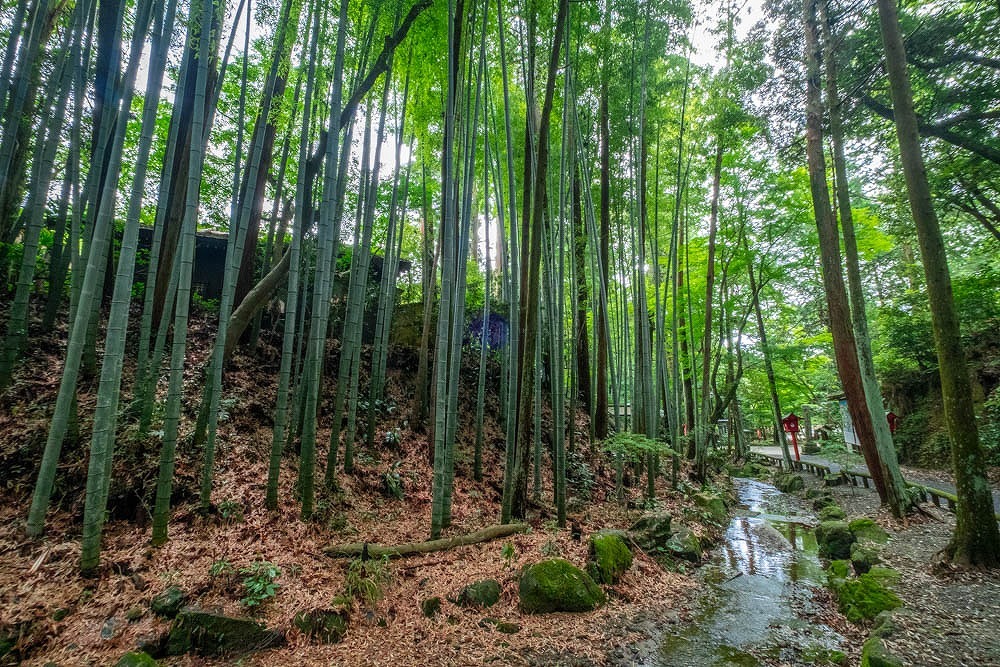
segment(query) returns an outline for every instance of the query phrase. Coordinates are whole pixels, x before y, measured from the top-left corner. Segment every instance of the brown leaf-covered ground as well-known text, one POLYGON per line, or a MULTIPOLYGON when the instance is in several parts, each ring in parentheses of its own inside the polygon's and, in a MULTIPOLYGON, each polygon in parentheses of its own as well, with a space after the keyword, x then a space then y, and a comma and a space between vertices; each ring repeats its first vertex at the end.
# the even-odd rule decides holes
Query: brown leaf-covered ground
MULTIPOLYGON (((427 539, 430 521, 431 468, 427 462, 427 437, 408 428, 413 353, 396 351, 388 395, 396 409, 380 423, 374 449, 360 448, 354 475, 339 474, 340 489, 319 495, 315 519, 301 522, 294 494, 297 455, 284 457, 279 510, 269 513, 263 506, 277 359, 267 341, 258 357, 238 357, 227 374, 224 407, 229 416, 220 428, 212 515, 197 514, 195 496, 201 456, 181 442, 169 543, 152 549, 148 522, 159 441, 137 442, 133 426, 125 425, 118 446, 110 521, 106 528, 100 575, 89 580, 77 573, 82 495, 88 437, 86 426, 66 443, 45 537, 35 542, 24 537, 23 524, 59 378, 62 351, 56 337, 32 350, 0 412, 0 460, 5 491, 0 508, 0 627, 19 636, 17 650, 26 665, 107 665, 140 643, 163 635, 170 624, 149 612, 149 600, 173 584, 182 587, 198 606, 246 616, 239 574, 211 575, 212 565, 225 561, 234 572, 255 561, 268 561, 281 568, 278 593, 252 615, 264 624, 286 632, 287 646, 246 655, 241 665, 283 665, 534 664, 606 662, 611 651, 646 639, 656 624, 635 624, 630 619, 656 617, 676 621, 693 583, 688 576, 670 572, 640 553, 621 583, 609 589, 609 603, 594 613, 526 616, 517 609, 517 583, 520 567, 557 554, 583 567, 586 561, 586 534, 602 528, 626 528, 642 511, 609 500, 614 482, 600 455, 585 454, 596 476, 588 501, 578 488, 570 511, 585 535, 579 543, 555 526, 549 474, 545 473, 542 494, 530 518, 531 532, 510 538, 391 562, 384 597, 371 605, 356 600, 349 605, 350 629, 341 644, 318 645, 293 628, 292 619, 297 612, 328 608, 344 590, 348 562, 324 556, 320 549, 328 543, 366 541, 389 544, 427 539), (465 609, 449 601, 463 585, 485 578, 497 578, 502 586, 501 602, 486 611, 465 609), (405 500, 396 500, 383 491, 382 475, 395 466, 404 485, 405 500), (429 619, 421 613, 420 602, 435 595, 444 600, 440 615, 429 619), (521 629, 512 635, 499 633, 484 617, 517 623, 521 629), (383 444, 388 429, 397 429, 402 439, 398 446, 383 444), (502 553, 506 541, 515 549, 509 560, 502 553)), ((466 371, 452 525, 445 535, 469 532, 498 522, 503 440, 496 422, 497 398, 489 396, 483 483, 471 481, 475 365, 466 371)), ((212 335, 207 322, 200 318, 190 329, 193 350, 186 375, 185 420, 189 428, 198 404, 199 370, 212 335)), ((164 660, 167 665, 232 664, 232 658, 181 656, 164 660)), ((661 507, 679 517, 689 501, 663 487, 661 507)), ((94 380, 83 382, 79 401, 82 416, 92 409, 94 380)), ((328 441, 330 424, 321 421, 320 443, 328 441)), ((709 538, 716 528, 694 524, 696 531, 709 538)), ((336 357, 328 359, 327 377, 335 375, 336 357)), ((580 421, 578 441, 585 442, 586 424, 580 421)))

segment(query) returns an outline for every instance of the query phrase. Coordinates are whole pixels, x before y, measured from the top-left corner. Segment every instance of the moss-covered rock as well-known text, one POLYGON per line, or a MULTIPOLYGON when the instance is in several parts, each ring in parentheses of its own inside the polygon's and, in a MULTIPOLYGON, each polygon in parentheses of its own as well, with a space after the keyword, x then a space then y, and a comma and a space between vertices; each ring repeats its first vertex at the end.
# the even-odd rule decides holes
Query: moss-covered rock
POLYGON ((725 521, 728 517, 728 513, 723 499, 715 494, 707 492, 700 492, 693 494, 692 498, 697 506, 708 512, 712 519, 717 522, 725 521))
POLYGON ((849 522, 849 528, 858 540, 866 540, 884 544, 889 537, 885 530, 869 518, 861 518, 849 522))
POLYGON ((831 521, 842 520, 846 518, 846 514, 842 508, 835 504, 824 506, 819 512, 819 519, 822 521, 831 521))
POLYGON ((128 652, 116 663, 114 667, 157 667, 158 663, 152 656, 144 652, 128 652))
POLYGON ((479 626, 486 628, 494 628, 499 632, 505 634, 515 634, 521 630, 521 626, 516 623, 499 620, 494 618, 486 617, 479 622, 479 626))
POLYGON ((615 584, 631 566, 633 559, 632 553, 620 535, 613 533, 599 533, 591 535, 589 547, 590 560, 588 564, 587 571, 596 582, 607 584, 615 584))
POLYGON ((805 498, 810 500, 815 499, 821 497, 831 497, 829 492, 824 490, 820 488, 810 488, 805 491, 805 498))
POLYGON ((819 554, 824 557, 832 559, 847 559, 850 555, 850 547, 855 541, 855 537, 846 522, 840 521, 823 521, 817 528, 815 533, 819 547, 819 554))
POLYGON ((849 561, 845 560, 832 560, 826 568, 827 570, 828 576, 843 579, 850 577, 850 569, 851 565, 849 561))
POLYGON ((793 473, 779 474, 775 479, 775 486, 781 491, 785 493, 791 493, 805 489, 804 479, 800 475, 793 473))
POLYGON ((152 599, 150 603, 150 607, 153 612, 158 615, 167 618, 172 618, 176 616, 180 610, 187 602, 187 595, 180 587, 174 586, 170 586, 164 591, 152 599))
POLYGON ((873 622, 873 627, 869 636, 876 636, 881 638, 885 638, 894 634, 898 629, 891 610, 887 610, 879 613, 875 618, 873 622))
POLYGON ((836 500, 829 494, 823 494, 825 495, 820 495, 814 498, 813 503, 813 509, 816 511, 822 511, 823 508, 837 504, 836 500))
POLYGON ((890 567, 875 565, 870 568, 869 574, 874 578, 880 581, 883 585, 890 586, 897 584, 900 579, 900 573, 896 570, 890 567))
POLYGON ((440 612, 442 601, 440 597, 435 596, 425 599, 421 602, 421 610, 424 616, 428 618, 431 618, 435 616, 440 612))
POLYGON ((873 619, 881 612, 894 609, 901 605, 900 599, 890 590, 885 587, 881 580, 869 573, 865 573, 855 579, 847 580, 836 589, 838 605, 842 613, 852 622, 858 622, 864 619, 873 619))
POLYGON ((329 609, 316 609, 297 613, 293 619, 293 625, 304 634, 317 641, 324 643, 339 643, 347 632, 349 618, 347 612, 329 609))
POLYGON ((204 654, 215 655, 229 653, 244 653, 281 644, 284 640, 283 635, 249 619, 230 617, 195 608, 187 608, 181 610, 174 619, 167 642, 166 651, 169 655, 177 655, 193 651, 204 654))
POLYGON ((696 563, 700 561, 702 551, 702 547, 699 538, 688 528, 684 526, 680 526, 676 530, 666 545, 667 552, 676 557, 696 563))
POLYGON ((851 547, 851 551, 850 556, 855 572, 860 575, 868 572, 876 565, 881 562, 881 560, 876 550, 868 546, 863 545, 856 541, 851 547))
POLYGON ((455 600, 456 603, 464 607, 475 607, 482 608, 489 607, 497 603, 500 598, 500 585, 496 580, 490 579, 486 579, 465 586, 458 594, 455 600))
POLYGON ((556 558, 543 561, 525 568, 521 576, 519 584, 520 606, 527 613, 543 613, 563 611, 572 612, 591 611, 606 601, 605 594, 589 575, 565 560, 556 558))
POLYGON ((663 512, 644 515, 629 528, 629 535, 632 541, 647 553, 653 553, 664 548, 671 535, 671 515, 663 512))
POLYGON ((903 661, 889 652, 884 642, 881 638, 873 636, 866 640, 862 648, 861 667, 904 667, 903 661))

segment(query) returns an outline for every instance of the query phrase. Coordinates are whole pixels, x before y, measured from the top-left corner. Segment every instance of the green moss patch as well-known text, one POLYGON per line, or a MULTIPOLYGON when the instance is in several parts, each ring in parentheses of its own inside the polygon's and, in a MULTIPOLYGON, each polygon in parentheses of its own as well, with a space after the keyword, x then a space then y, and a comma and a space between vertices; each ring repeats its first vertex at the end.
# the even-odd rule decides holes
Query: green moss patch
POLYGON ((869 518, 862 518, 849 522, 849 528, 858 540, 866 540, 880 543, 884 543, 888 541, 888 535, 885 530, 869 518))
POLYGON ((901 605, 901 600, 890 590, 885 587, 880 579, 870 573, 865 573, 855 579, 843 581, 836 589, 839 609, 851 622, 858 622, 864 619, 873 619, 881 612, 894 609, 901 605))
POLYGON ((551 559, 526 567, 519 582, 520 606, 525 613, 572 612, 591 611, 607 601, 605 594, 589 575, 565 560, 561 559, 551 559))
POLYGON ((620 578, 631 566, 634 556, 620 535, 612 533, 595 533, 590 539, 588 572, 596 582, 608 584, 615 584, 620 578))

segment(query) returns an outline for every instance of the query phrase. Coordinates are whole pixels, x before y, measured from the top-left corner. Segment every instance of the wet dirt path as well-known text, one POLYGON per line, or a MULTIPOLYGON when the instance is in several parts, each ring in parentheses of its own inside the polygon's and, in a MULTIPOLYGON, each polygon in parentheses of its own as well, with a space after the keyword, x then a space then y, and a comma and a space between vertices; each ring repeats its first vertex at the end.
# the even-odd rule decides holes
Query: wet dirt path
POLYGON ((819 610, 814 599, 816 590, 824 585, 825 577, 817 557, 817 546, 812 530, 816 520, 812 513, 803 508, 798 498, 781 493, 774 486, 755 480, 738 478, 734 481, 741 506, 729 524, 723 539, 699 574, 703 584, 694 621, 663 637, 657 650, 644 664, 660 667, 679 667, 724 665, 805 664, 824 664, 831 651, 843 650, 846 639, 813 617, 819 610))

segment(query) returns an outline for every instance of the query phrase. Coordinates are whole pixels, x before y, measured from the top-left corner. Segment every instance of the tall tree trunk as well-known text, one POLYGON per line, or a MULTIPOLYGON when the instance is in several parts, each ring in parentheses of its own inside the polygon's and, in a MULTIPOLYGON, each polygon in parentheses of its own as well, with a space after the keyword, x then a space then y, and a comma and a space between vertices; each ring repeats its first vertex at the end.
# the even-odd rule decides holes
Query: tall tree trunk
POLYGON ((876 377, 869 332, 848 183, 840 103, 837 82, 837 65, 834 44, 835 37, 829 7, 829 0, 825 0, 819 7, 825 29, 825 60, 827 80, 827 106, 829 110, 829 125, 833 147, 834 183, 842 230, 852 315, 861 377, 868 411, 871 417, 876 447, 886 488, 886 502, 894 515, 901 518, 913 503, 899 468, 896 451, 885 415, 881 390, 876 377))
POLYGON ((945 417, 950 437, 958 500, 956 529, 945 552, 955 563, 988 566, 1000 565, 1000 537, 994 515, 990 486, 985 477, 985 460, 978 436, 968 372, 960 340, 960 327, 955 305, 943 239, 931 198, 919 142, 917 123, 906 65, 906 59, 895 3, 890 0, 877 0, 891 93, 895 110, 897 135, 912 215, 917 231, 925 273, 941 382, 945 417))
POLYGON ((881 500, 887 502, 886 488, 881 466, 875 446, 873 426, 864 393, 847 295, 842 274, 838 231, 831 207, 823 148, 821 82, 819 69, 820 51, 816 11, 818 0, 804 0, 804 13, 807 83, 806 122, 807 155, 811 194, 819 239, 824 289, 828 303, 830 326, 839 376, 847 399, 848 409, 861 445, 861 449, 881 500))

